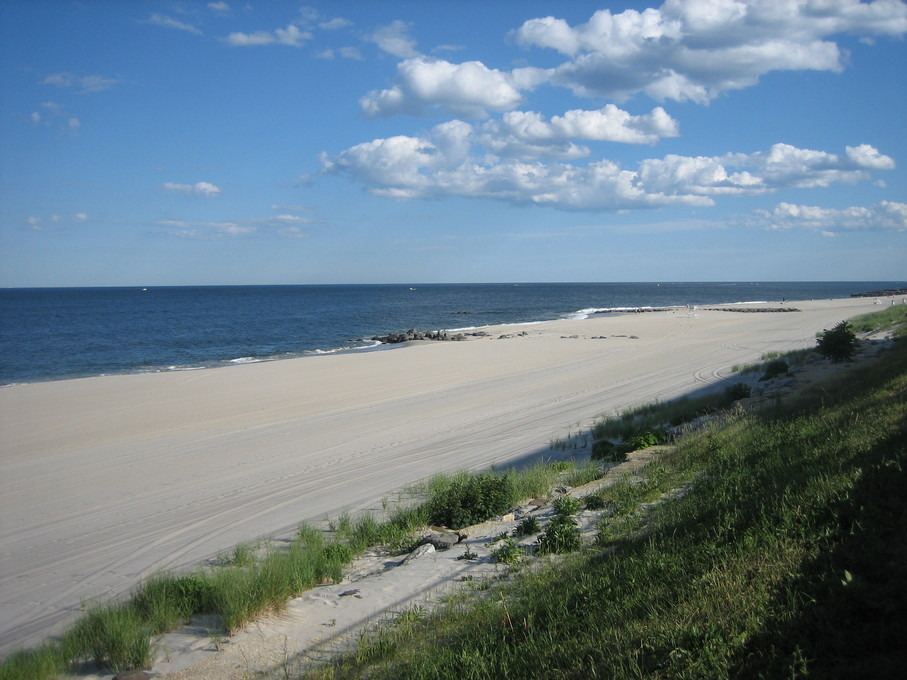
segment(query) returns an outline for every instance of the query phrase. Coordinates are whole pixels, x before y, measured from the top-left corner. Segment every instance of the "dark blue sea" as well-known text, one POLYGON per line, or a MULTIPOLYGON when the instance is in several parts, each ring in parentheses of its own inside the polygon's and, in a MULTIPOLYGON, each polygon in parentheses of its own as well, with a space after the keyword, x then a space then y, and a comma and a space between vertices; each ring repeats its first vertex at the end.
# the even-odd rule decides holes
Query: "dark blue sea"
POLYGON ((372 336, 413 329, 426 330, 473 328, 495 324, 514 324, 584 316, 625 308, 700 305, 740 302, 831 298, 882 289, 906 287, 904 282, 746 282, 740 283, 640 283, 336 285, 21 289, 0 289, 0 385, 101 375, 198 369, 342 351, 364 351, 375 346, 372 336))

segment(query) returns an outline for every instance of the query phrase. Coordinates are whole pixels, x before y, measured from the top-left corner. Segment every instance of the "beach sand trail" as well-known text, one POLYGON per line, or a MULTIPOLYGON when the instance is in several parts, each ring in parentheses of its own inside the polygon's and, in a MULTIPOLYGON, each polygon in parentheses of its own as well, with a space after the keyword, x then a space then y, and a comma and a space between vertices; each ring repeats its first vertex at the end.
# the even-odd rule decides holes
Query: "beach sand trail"
POLYGON ((462 342, 420 344, 400 349, 305 358, 198 371, 104 377, 9 386, 0 392, 0 653, 39 642, 74 621, 84 603, 122 595, 154 571, 195 565, 246 540, 290 534, 302 520, 317 520, 350 509, 373 507, 402 486, 439 472, 511 462, 548 451, 548 441, 603 413, 720 384, 734 364, 756 361, 767 350, 785 351, 815 345, 815 333, 853 315, 878 309, 865 299, 786 303, 802 311, 789 313, 652 312, 490 329, 491 337, 462 342))

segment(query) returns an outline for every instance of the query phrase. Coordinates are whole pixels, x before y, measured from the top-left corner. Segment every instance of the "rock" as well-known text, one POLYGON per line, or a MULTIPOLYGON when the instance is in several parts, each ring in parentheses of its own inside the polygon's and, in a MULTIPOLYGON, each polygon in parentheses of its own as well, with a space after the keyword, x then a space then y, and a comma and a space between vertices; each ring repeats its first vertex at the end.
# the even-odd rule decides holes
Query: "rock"
POLYGON ((508 522, 515 521, 515 514, 513 513, 509 513, 502 516, 501 519, 502 522, 508 522))
POLYGON ((429 331, 425 332, 414 329, 410 329, 404 333, 392 333, 385 335, 378 335, 371 337, 372 340, 386 344, 398 344, 413 341, 427 340, 438 341, 460 341, 466 339, 466 335, 462 333, 452 335, 446 331, 429 331))
POLYGON ((418 546, 413 552, 408 555, 401 561, 400 566, 403 566, 426 555, 434 553, 435 549, 433 545, 428 543, 418 546))
POLYGON ((433 532, 421 540, 418 545, 430 545, 437 550, 446 550, 462 541, 464 537, 460 534, 455 532, 433 532))

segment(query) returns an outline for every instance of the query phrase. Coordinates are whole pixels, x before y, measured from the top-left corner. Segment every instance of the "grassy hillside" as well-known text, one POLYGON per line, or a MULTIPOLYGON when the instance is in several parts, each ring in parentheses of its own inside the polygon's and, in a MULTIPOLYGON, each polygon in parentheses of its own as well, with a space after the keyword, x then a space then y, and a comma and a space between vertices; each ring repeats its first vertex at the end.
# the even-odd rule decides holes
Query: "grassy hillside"
POLYGON ((902 341, 876 361, 850 366, 837 379, 770 411, 730 414, 685 439, 658 463, 659 474, 688 480, 688 492, 635 517, 635 530, 621 540, 605 525, 597 547, 567 558, 553 558, 549 568, 530 570, 476 602, 461 601, 438 613, 404 617, 363 641, 355 654, 310 676, 322 678, 748 678, 767 677, 870 678, 899 677, 907 665, 907 455, 907 347, 902 341))

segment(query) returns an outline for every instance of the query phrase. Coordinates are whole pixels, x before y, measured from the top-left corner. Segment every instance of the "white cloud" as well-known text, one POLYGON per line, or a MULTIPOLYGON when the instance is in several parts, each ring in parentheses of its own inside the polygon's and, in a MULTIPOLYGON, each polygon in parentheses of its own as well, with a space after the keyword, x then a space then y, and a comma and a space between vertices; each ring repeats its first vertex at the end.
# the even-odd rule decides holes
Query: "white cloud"
POLYGON ((207 7, 213 11, 218 13, 225 14, 230 13, 231 9, 228 3, 222 0, 214 2, 208 2, 207 7))
POLYGON ((91 93, 103 91, 112 87, 120 82, 118 79, 106 78, 96 75, 81 76, 68 72, 62 72, 48 75, 40 84, 53 85, 62 88, 76 88, 81 93, 91 93))
POLYGON ((29 119, 33 124, 45 127, 55 127, 72 134, 77 135, 81 126, 80 121, 68 113, 65 108, 56 102, 49 101, 41 103, 41 111, 34 111, 29 114, 29 119))
POLYGON ((890 0, 863 3, 858 0, 836 0, 819 3, 814 0, 667 0, 660 9, 628 10, 615 14, 606 9, 595 12, 587 23, 571 26, 563 19, 548 17, 529 20, 512 33, 516 42, 524 46, 553 49, 570 59, 549 73, 551 82, 569 88, 581 96, 605 96, 620 99, 642 91, 657 99, 689 100, 704 103, 724 91, 750 87, 764 74, 780 70, 812 70, 837 71, 843 68, 842 51, 830 38, 841 34, 902 36, 907 30, 907 5, 890 0))
MULTIPOLYGON (((289 213, 283 213, 275 216, 228 221, 200 221, 164 220, 156 223, 164 228, 167 235, 185 238, 207 240, 244 237, 266 230, 285 238, 302 238, 309 235, 302 230, 301 225, 311 223, 313 219, 289 213)), ((307 209, 302 206, 286 206, 290 208, 307 209)), ((280 206, 271 206, 276 210, 280 206)))
POLYGON ((400 58, 411 58, 420 55, 415 48, 417 42, 408 35, 410 25, 400 20, 395 20, 391 24, 377 28, 372 34, 367 37, 367 41, 374 42, 383 51, 400 58))
POLYGON ((196 27, 166 15, 158 13, 154 13, 145 20, 146 23, 191 33, 198 35, 202 35, 202 31, 196 27))
MULTIPOLYGON (((491 146, 501 139, 460 120, 439 125, 420 137, 400 136, 374 140, 348 148, 333 158, 323 157, 323 171, 346 174, 362 182, 372 194, 398 199, 435 198, 449 196, 490 198, 520 204, 540 204, 568 210, 607 211, 675 205, 707 206, 718 196, 758 195, 792 187, 819 187, 868 179, 868 169, 884 166, 888 161, 871 146, 845 156, 776 144, 767 151, 748 154, 729 154, 718 157, 691 157, 675 155, 643 160, 635 170, 621 167, 619 163, 604 158, 582 165, 500 157, 491 146)), ((553 125, 531 115, 524 118, 522 134, 525 139, 551 134, 553 125)), ((593 131, 576 125, 572 131, 590 135, 593 131)))
POLYGON ((251 33, 232 32, 223 41, 232 46, 247 46, 280 45, 295 47, 300 47, 313 36, 310 31, 301 31, 296 25, 291 23, 286 28, 278 29, 272 32, 262 30, 251 33))
POLYGON ((184 184, 169 182, 164 183, 163 187, 168 190, 180 192, 193 195, 198 195, 208 197, 213 197, 221 194, 221 189, 213 184, 205 181, 201 181, 194 184, 184 184))
POLYGON ((884 201, 872 206, 855 206, 839 209, 793 204, 784 202, 780 203, 771 210, 757 210, 756 214, 766 223, 765 229, 776 231, 799 229, 815 231, 828 235, 844 231, 907 231, 907 203, 884 201))
POLYGON ((83 221, 87 221, 89 218, 88 214, 84 212, 80 212, 78 213, 77 213, 73 216, 73 220, 79 222, 83 221))
POLYGON ((515 108, 523 99, 511 75, 485 66, 480 62, 474 61, 455 64, 443 60, 426 57, 415 57, 399 63, 397 67, 397 83, 391 88, 369 93, 359 101, 363 112, 372 117, 393 115, 403 113, 418 115, 433 107, 440 107, 454 114, 470 118, 486 117, 488 110, 503 111, 515 108))
POLYGON ((322 21, 318 24, 320 29, 327 30, 336 30, 350 26, 352 22, 344 18, 337 17, 329 20, 322 21))
POLYGON ((156 223, 165 228, 168 235, 184 238, 206 240, 220 239, 226 237, 235 237, 247 235, 255 231, 253 226, 240 224, 236 222, 191 222, 179 220, 166 220, 156 223))

